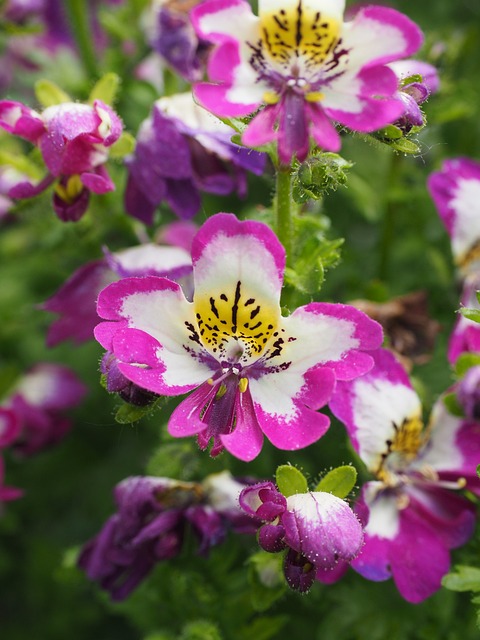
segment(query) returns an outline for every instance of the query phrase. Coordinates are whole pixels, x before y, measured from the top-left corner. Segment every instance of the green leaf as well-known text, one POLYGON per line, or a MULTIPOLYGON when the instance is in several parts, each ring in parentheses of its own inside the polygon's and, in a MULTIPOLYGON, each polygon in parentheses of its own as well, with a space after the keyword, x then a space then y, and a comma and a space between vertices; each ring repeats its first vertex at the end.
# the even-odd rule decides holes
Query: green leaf
POLYGON ((131 134, 127 132, 123 132, 120 138, 110 147, 109 152, 109 157, 116 159, 121 159, 126 156, 134 152, 136 142, 135 138, 131 134))
POLYGON ((355 485, 357 477, 357 471, 352 465, 345 465, 331 470, 327 475, 322 478, 315 490, 330 493, 340 498, 345 498, 351 491, 355 485))
POLYGON ((480 309, 464 308, 462 308, 459 310, 462 315, 467 319, 477 323, 480 323, 480 309))
POLYGON ((454 571, 444 576, 442 580, 442 585, 450 590, 459 592, 470 591, 480 591, 480 569, 475 567, 463 565, 457 565, 454 571))
POLYGON ((480 365, 480 355, 475 353, 462 353, 456 361, 455 366, 455 371, 456 375, 460 378, 464 376, 469 369, 474 366, 480 365))
POLYGON ((88 102, 92 104, 96 100, 100 100, 109 105, 112 105, 115 101, 121 81, 120 77, 116 74, 112 72, 108 72, 97 81, 89 95, 88 102))
POLYGON ((72 102, 72 98, 54 83, 46 79, 40 79, 34 84, 35 95, 38 102, 45 108, 68 102, 72 102))
POLYGON ((255 610, 260 612, 265 611, 287 591, 287 587, 283 572, 283 554, 279 553, 268 553, 264 551, 260 551, 249 558, 248 577, 251 589, 251 595, 252 605, 255 610))
POLYGON ((117 410, 115 416, 116 422, 120 424, 131 424, 141 419, 145 416, 149 414, 162 405, 165 400, 165 397, 160 397, 150 404, 143 406, 138 406, 126 403, 123 403, 117 410))
POLYGON ((290 465, 280 465, 276 471, 276 483, 280 492, 286 497, 299 493, 308 493, 308 484, 306 479, 300 470, 290 465))
POLYGON ((318 294, 324 280, 326 270, 337 265, 340 258, 340 248, 343 243, 343 239, 327 240, 325 237, 326 223, 322 217, 303 215, 294 218, 293 258, 292 262, 293 268, 287 268, 285 275, 286 282, 303 293, 310 294, 318 294))
POLYGON ((480 478, 480 463, 477 467, 476 472, 477 470, 477 474, 480 478))
POLYGON ((443 397, 443 401, 449 413, 457 417, 464 417, 464 412, 462 406, 459 404, 456 393, 452 392, 452 393, 447 394, 443 397))

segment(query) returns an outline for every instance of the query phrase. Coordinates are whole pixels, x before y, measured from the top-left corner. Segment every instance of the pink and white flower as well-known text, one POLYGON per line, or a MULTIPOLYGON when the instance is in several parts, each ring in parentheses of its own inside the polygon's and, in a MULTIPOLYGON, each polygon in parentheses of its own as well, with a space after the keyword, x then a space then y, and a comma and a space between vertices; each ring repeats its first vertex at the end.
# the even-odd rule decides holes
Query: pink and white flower
POLYGON ((292 495, 288 497, 283 496, 272 482, 264 482, 244 489, 240 495, 240 505, 245 512, 263 522, 258 531, 258 542, 262 549, 272 553, 287 550, 284 562, 284 573, 290 587, 301 592, 309 591, 317 574, 332 571, 340 561, 348 562, 358 555, 363 542, 362 527, 358 519, 345 501, 329 493, 318 491, 292 495))
POLYGON ((36 453, 59 442, 66 434, 70 428, 71 422, 64 414, 65 410, 73 407, 80 403, 86 393, 86 388, 69 368, 51 363, 40 363, 31 369, 20 379, 10 395, 5 399, 0 410, 0 419, 6 420, 10 424, 9 433, 14 432, 14 437, 10 437, 8 445, 17 452, 23 455, 28 456, 36 453))
POLYGON ((36 196, 55 182, 55 192, 53 198, 53 207, 59 218, 65 221, 76 221, 82 216, 88 206, 90 192, 101 194, 114 190, 115 186, 111 180, 104 166, 108 158, 108 149, 121 135, 123 126, 119 117, 110 107, 98 99, 91 105, 76 103, 64 103, 48 107, 41 114, 21 103, 2 99, 0 103, 0 127, 12 134, 28 140, 39 148, 48 172, 40 182, 35 184, 27 180, 16 184, 7 192, 9 197, 22 199, 36 196))
POLYGON ((350 565, 359 573, 374 582, 393 578, 402 596, 410 602, 420 602, 440 588, 442 578, 450 568, 450 549, 463 545, 472 535, 475 523, 475 511, 473 503, 457 493, 463 487, 480 494, 480 485, 476 472, 480 454, 480 423, 457 418, 448 413, 441 398, 435 403, 427 429, 423 428, 421 403, 403 368, 389 351, 379 350, 374 356, 377 365, 367 374, 351 382, 339 382, 330 404, 331 411, 345 424, 353 446, 375 479, 365 484, 356 511, 367 523, 365 529, 365 544, 360 554, 350 565))
MULTIPOLYGON (((50 326, 47 337, 47 345, 51 347, 70 338, 78 345, 93 338, 93 331, 99 320, 96 308, 96 299, 101 290, 111 283, 125 277, 155 275, 183 282, 187 292, 191 295, 191 284, 189 284, 192 270, 190 252, 179 246, 168 246, 146 243, 113 253, 106 251, 103 259, 90 262, 77 269, 60 288, 57 292, 40 306, 43 310, 55 313, 59 316, 50 326)), ((184 241, 191 231, 188 225, 197 229, 192 223, 183 223, 182 231, 183 239, 177 238, 174 230, 165 229, 165 240, 169 239, 168 234, 172 234, 173 243, 184 241)))
POLYGON ((188 301, 179 285, 165 278, 128 278, 110 285, 100 293, 97 313, 106 320, 95 329, 96 339, 117 358, 120 371, 129 379, 145 389, 161 395, 174 396, 192 392, 174 411, 169 421, 168 430, 175 437, 196 435, 203 450, 213 438, 212 456, 225 449, 245 462, 254 459, 261 450, 264 434, 277 447, 287 450, 300 449, 318 440, 328 428, 330 419, 316 411, 329 400, 336 380, 350 379, 367 372, 372 365, 372 356, 364 352, 380 347, 383 334, 379 325, 351 306, 314 302, 298 309, 289 317, 282 317, 279 303, 285 265, 285 251, 273 232, 264 224, 252 221, 239 222, 233 214, 216 214, 202 226, 193 241, 192 254, 194 281, 193 302, 188 301))
MULTIPOLYGON (((428 187, 440 217, 450 236, 453 258, 464 279, 461 300, 461 305, 470 308, 480 308, 476 296, 476 291, 480 289, 480 162, 461 157, 445 161, 440 171, 432 173, 428 180, 428 187)), ((480 325, 460 315, 456 323, 450 339, 448 355, 449 361, 453 363, 462 352, 480 352, 480 325)))
POLYGON ((428 179, 428 188, 436 206, 440 217, 450 236, 453 256, 456 264, 464 275, 468 273, 480 271, 479 261, 480 257, 480 163, 464 157, 447 160, 444 162, 440 171, 433 172, 428 179))
POLYGON ((332 121, 362 132, 373 131, 399 119, 405 107, 395 94, 398 87, 396 75, 385 64, 412 55, 419 47, 423 38, 419 28, 404 15, 392 9, 380 6, 362 7, 351 21, 344 22, 344 0, 289 0, 279 3, 272 0, 259 0, 259 17, 253 14, 249 3, 244 0, 210 0, 193 9, 191 16, 198 35, 216 45, 208 63, 208 75, 213 84, 199 83, 194 90, 200 103, 217 115, 227 117, 242 117, 260 110, 243 134, 243 143, 249 146, 259 146, 277 139, 280 162, 289 163, 294 155, 302 162, 309 152, 309 134, 324 150, 339 151, 340 137, 332 121))

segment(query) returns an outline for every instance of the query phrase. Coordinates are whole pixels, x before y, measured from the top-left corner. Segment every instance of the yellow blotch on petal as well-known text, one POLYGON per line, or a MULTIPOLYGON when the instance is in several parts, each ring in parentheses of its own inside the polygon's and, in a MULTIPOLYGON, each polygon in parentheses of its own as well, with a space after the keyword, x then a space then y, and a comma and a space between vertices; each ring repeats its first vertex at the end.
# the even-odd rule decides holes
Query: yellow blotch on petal
POLYGON ((279 2, 279 8, 273 12, 261 12, 260 18, 262 41, 266 50, 276 62, 286 64, 290 63, 292 58, 305 58, 312 63, 320 65, 332 51, 339 39, 341 26, 339 21, 309 7, 305 7, 300 0, 296 6, 283 8, 279 2))
POLYGON ((79 176, 80 175, 71 175, 67 180, 66 184, 64 185, 57 183, 54 188, 59 197, 65 202, 69 204, 73 203, 80 194, 84 187, 79 176))
POLYGON ((322 92, 310 92, 312 93, 308 93, 305 95, 305 99, 309 102, 317 102, 323 100, 325 96, 322 92))
POLYGON ((217 355, 228 349, 230 356, 235 357, 234 351, 238 351, 238 358, 257 359, 262 353, 276 331, 280 318, 280 307, 271 302, 262 300, 255 294, 244 289, 241 282, 237 282, 232 286, 227 284, 223 290, 200 296, 194 295, 194 306, 199 339, 204 346, 217 355))

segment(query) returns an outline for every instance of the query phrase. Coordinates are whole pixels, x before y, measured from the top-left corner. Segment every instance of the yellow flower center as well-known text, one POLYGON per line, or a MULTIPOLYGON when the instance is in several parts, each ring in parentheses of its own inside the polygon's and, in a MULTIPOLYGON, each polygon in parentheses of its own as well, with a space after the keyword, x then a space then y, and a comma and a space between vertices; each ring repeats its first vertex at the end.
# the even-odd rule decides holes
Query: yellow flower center
POLYGON ((272 12, 261 12, 260 21, 263 45, 276 62, 282 64, 289 64, 292 58, 304 58, 307 65, 320 66, 333 50, 340 37, 340 23, 335 19, 325 16, 311 8, 303 6, 302 0, 295 6, 287 9, 281 8, 272 12))
POLYGON ((255 294, 245 290, 239 280, 234 286, 225 288, 210 295, 194 296, 194 303, 199 339, 206 348, 218 357, 224 356, 229 359, 240 360, 257 359, 262 353, 272 337, 276 332, 280 316, 279 307, 259 300, 255 294))
POLYGON ((396 466, 392 459, 396 458, 400 458, 400 467, 417 457, 418 452, 425 442, 425 437, 423 429, 423 423, 419 416, 415 416, 407 419, 399 426, 395 425, 395 435, 393 440, 387 440, 387 450, 382 456, 382 460, 376 473, 377 478, 389 484, 394 484, 396 466))

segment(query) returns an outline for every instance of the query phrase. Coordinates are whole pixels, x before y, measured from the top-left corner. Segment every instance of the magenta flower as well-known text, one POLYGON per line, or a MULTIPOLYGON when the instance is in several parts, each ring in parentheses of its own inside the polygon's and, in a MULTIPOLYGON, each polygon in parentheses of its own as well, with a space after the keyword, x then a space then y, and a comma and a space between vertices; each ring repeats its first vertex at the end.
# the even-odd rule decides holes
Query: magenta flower
POLYGON ((456 264, 464 273, 480 270, 478 263, 479 257, 480 227, 480 163, 467 158, 456 158, 444 162, 440 171, 433 172, 428 179, 428 188, 436 206, 440 217, 450 236, 453 256, 456 264))
POLYGON ((187 530, 192 530, 199 543, 198 553, 205 554, 213 547, 223 542, 228 529, 243 533, 254 533, 256 524, 241 511, 237 498, 246 484, 238 481, 226 472, 209 476, 201 483, 192 483, 157 477, 133 477, 125 479, 114 490, 117 512, 109 518, 98 535, 84 545, 78 563, 90 579, 99 583, 102 588, 108 590, 113 600, 121 600, 127 597, 151 571, 157 563, 173 558, 181 551, 187 530))
POLYGON ((246 513, 257 518, 265 523, 258 529, 258 543, 266 552, 276 552, 287 550, 284 563, 285 576, 291 588, 303 592, 308 591, 315 579, 317 574, 330 571, 341 561, 350 562, 359 552, 363 542, 363 536, 361 524, 345 501, 328 493, 322 492, 311 492, 284 497, 272 482, 264 482, 244 489, 240 495, 240 505, 246 513))
POLYGON ((194 281, 193 303, 186 299, 179 285, 163 277, 128 278, 110 285, 99 294, 98 314, 106 320, 95 329, 96 339, 117 358, 120 371, 129 379, 145 389, 161 395, 174 396, 193 391, 174 411, 167 428, 174 437, 197 435, 202 450, 213 440, 212 456, 225 449, 246 462, 255 458, 261 450, 264 434, 279 448, 289 450, 305 447, 319 439, 329 427, 328 417, 316 411, 330 399, 336 379, 350 379, 370 369, 373 359, 363 351, 379 348, 382 338, 381 327, 362 313, 347 305, 312 303, 297 309, 289 318, 282 317, 279 303, 285 265, 285 251, 272 231, 262 223, 250 221, 240 222, 232 214, 216 214, 203 225, 193 241, 192 254, 194 281))
POLYGON ((16 451, 27 457, 55 444, 63 438, 71 426, 70 420, 62 414, 65 410, 73 407, 80 403, 86 393, 86 389, 73 372, 66 367, 49 363, 43 363, 35 366, 20 379, 13 392, 4 402, 1 409, 4 416, 6 411, 13 414, 17 423, 15 438, 10 442, 10 446, 16 451))
POLYGON ((435 67, 425 62, 416 60, 399 60, 388 65, 396 74, 400 83, 400 87, 397 96, 404 104, 405 109, 403 115, 393 123, 407 133, 415 126, 420 127, 424 125, 424 116, 419 106, 425 102, 432 93, 438 90, 439 84, 439 78, 435 67), (421 80, 406 82, 407 79, 413 76, 421 76, 421 80))
POLYGON ((208 72, 212 84, 197 84, 195 94, 200 103, 217 115, 227 117, 242 117, 260 110, 243 134, 243 144, 256 147, 277 139, 280 162, 289 163, 294 155, 302 162, 309 153, 309 135, 324 150, 339 151, 340 138, 332 120, 356 131, 370 132, 396 120, 404 112, 404 104, 395 96, 398 84, 396 76, 385 64, 410 55, 420 47, 422 36, 418 27, 403 15, 390 8, 375 6, 362 7, 351 22, 343 22, 344 0, 290 0, 280 3, 269 0, 259 0, 259 17, 255 16, 246 0, 211 0, 193 9, 190 16, 199 36, 214 43, 216 47, 209 59, 208 72))
POLYGON ((465 417, 470 420, 480 422, 480 365, 475 365, 470 368, 459 382, 456 391, 458 401, 464 412, 465 417))
POLYGON ((30 198, 42 192, 54 182, 55 190, 53 198, 53 207, 59 218, 65 221, 76 221, 83 215, 88 206, 90 192, 101 194, 111 191, 115 188, 104 166, 108 156, 108 148, 120 137, 122 130, 122 122, 109 106, 97 99, 92 106, 78 103, 64 103, 46 108, 41 114, 18 102, 3 100, 0 104, 0 126, 8 132, 28 140, 39 148, 48 172, 40 183, 34 184, 28 180, 14 185, 7 194, 11 198, 30 198))
POLYGON ((450 568, 450 549, 464 544, 472 535, 475 523, 475 509, 473 503, 457 493, 463 486, 479 494, 480 484, 475 470, 480 458, 480 423, 459 419, 448 413, 441 397, 434 407, 427 430, 423 428, 421 403, 403 368, 389 351, 379 350, 374 356, 377 364, 370 372, 351 382, 339 382, 330 404, 333 413, 345 424, 353 446, 376 479, 364 485, 357 511, 367 522, 365 529, 365 544, 360 554, 350 565, 359 573, 372 581, 382 581, 392 577, 401 595, 410 602, 420 602, 440 588, 442 578, 450 568))
MULTIPOLYGON (((480 288, 480 163, 467 158, 457 158, 445 161, 440 171, 431 174, 428 181, 428 187, 442 221, 450 235, 453 258, 464 279, 461 301, 462 306, 470 308, 480 308, 475 294, 480 288)), ((449 361, 454 363, 462 352, 480 352, 480 325, 462 316, 459 316, 450 339, 448 355, 449 361)))
MULTIPOLYGON (((96 300, 100 291, 110 283, 126 277, 153 275, 164 276, 176 281, 183 282, 187 291, 191 291, 190 277, 192 270, 190 252, 178 246, 162 246, 151 243, 141 245, 113 253, 106 252, 105 259, 87 263, 81 267, 62 285, 58 291, 40 307, 44 310, 58 314, 59 318, 50 325, 47 337, 47 345, 51 347, 70 338, 77 344, 93 338, 93 331, 99 320, 96 308, 96 300)), ((178 238, 174 229, 165 229, 165 241, 182 242, 192 229, 182 227, 182 239, 178 238)))
POLYGON ((263 174, 266 158, 265 154, 252 151, 231 142, 233 130, 194 102, 190 92, 162 98, 155 103, 150 117, 141 124, 134 154, 126 160, 129 176, 125 198, 125 206, 128 213, 148 224, 152 223, 155 210, 164 200, 181 219, 190 219, 201 209, 201 191, 218 195, 226 195, 235 191, 242 197, 247 193, 247 170, 258 175, 263 174))

